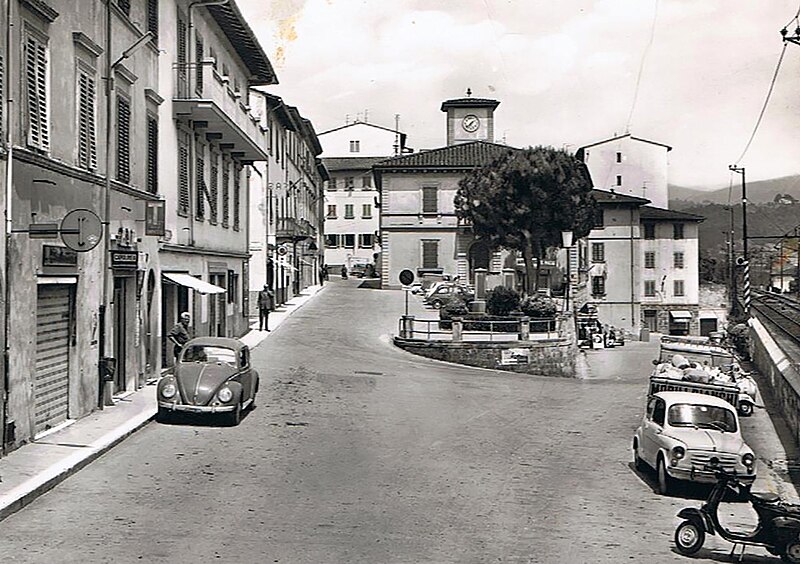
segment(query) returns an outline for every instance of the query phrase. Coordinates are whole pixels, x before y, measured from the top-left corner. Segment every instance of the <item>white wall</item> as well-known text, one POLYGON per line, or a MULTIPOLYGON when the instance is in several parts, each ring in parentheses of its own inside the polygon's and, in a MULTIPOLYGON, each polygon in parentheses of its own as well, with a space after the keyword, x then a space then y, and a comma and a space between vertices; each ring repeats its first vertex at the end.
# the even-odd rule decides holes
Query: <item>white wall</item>
POLYGON ((393 131, 371 124, 360 122, 319 134, 318 138, 323 148, 323 157, 389 157, 395 154, 394 144, 399 142, 399 135, 393 131), (350 152, 350 141, 359 141, 359 152, 350 152))

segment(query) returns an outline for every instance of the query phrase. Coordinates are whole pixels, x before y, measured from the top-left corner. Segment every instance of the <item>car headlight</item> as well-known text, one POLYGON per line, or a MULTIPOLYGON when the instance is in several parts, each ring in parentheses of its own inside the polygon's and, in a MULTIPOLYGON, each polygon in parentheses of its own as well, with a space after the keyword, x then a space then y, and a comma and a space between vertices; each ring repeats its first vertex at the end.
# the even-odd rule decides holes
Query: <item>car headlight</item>
POLYGON ((224 387, 220 389, 217 395, 220 401, 225 402, 229 402, 233 396, 233 392, 228 387, 224 387))
POLYGON ((685 457, 686 452, 684 446, 675 446, 672 451, 672 465, 676 465, 679 461, 685 457))
POLYGON ((755 463, 755 459, 753 454, 751 453, 745 453, 742 457, 742 463, 751 471, 755 463))
POLYGON ((169 383, 164 385, 161 389, 161 396, 166 399, 169 399, 175 396, 177 391, 175 384, 169 383))

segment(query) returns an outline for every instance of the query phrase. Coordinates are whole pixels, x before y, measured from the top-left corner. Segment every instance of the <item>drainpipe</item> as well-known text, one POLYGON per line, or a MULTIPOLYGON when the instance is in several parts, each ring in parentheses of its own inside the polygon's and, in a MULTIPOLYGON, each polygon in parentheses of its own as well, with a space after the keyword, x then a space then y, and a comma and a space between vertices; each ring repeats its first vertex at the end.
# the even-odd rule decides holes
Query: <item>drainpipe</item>
POLYGON ((9 382, 9 348, 8 339, 10 323, 10 313, 9 309, 10 297, 9 274, 10 274, 9 261, 10 244, 12 232, 13 160, 13 146, 11 130, 13 110, 13 100, 10 94, 10 86, 12 82, 11 65, 15 58, 10 56, 12 43, 12 0, 6 0, 5 75, 2 82, 6 85, 6 109, 3 124, 5 131, 6 163, 5 209, 4 213, 5 227, 4 250, 4 273, 3 322, 4 326, 3 333, 4 340, 2 386, 0 390, 2 397, 2 415, 1 426, 2 442, 0 446, 0 453, 4 453, 9 438, 7 433, 9 382))

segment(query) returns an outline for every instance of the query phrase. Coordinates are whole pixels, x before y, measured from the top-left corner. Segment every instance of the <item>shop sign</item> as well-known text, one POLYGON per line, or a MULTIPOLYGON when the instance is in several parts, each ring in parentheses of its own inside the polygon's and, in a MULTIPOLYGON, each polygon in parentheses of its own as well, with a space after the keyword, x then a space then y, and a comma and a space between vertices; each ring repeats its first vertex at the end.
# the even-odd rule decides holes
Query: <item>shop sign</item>
POLYGON ((77 251, 66 247, 50 245, 43 245, 43 255, 42 266, 61 267, 77 267, 77 251))
POLYGON ((522 365, 530 363, 530 350, 526 348, 514 348, 510 349, 505 349, 501 350, 501 365, 522 365))
POLYGON ((139 257, 139 253, 136 251, 131 251, 113 250, 111 253, 111 266, 113 269, 130 270, 136 270, 138 265, 139 257))
POLYGON ((166 233, 165 228, 165 200, 157 201, 145 201, 145 236, 152 236, 165 237, 166 233))

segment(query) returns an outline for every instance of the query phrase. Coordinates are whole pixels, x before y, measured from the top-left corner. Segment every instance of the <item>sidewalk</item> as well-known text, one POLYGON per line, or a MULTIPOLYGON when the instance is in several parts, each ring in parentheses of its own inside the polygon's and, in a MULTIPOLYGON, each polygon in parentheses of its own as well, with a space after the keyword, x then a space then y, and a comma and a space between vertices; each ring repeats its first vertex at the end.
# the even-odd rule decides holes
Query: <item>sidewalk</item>
MULTIPOLYGON (((103 454, 154 418, 157 408, 154 382, 136 391, 114 397, 115 404, 78 420, 70 420, 0 459, 0 520, 14 513, 47 491, 103 454)), ((269 328, 273 331, 287 318, 321 290, 323 286, 311 286, 272 312, 269 317, 269 328)), ((250 320, 250 331, 240 339, 252 349, 270 336, 270 332, 258 331, 258 318, 250 320)))

